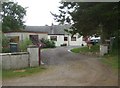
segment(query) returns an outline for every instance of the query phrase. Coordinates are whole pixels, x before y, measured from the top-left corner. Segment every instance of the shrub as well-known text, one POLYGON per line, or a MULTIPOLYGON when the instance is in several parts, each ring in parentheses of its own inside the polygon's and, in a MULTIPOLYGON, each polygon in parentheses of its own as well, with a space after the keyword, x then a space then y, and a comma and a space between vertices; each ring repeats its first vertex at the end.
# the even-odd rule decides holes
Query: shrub
POLYGON ((9 45, 8 47, 6 47, 2 48, 2 53, 9 53, 10 51, 9 45))
POLYGON ((9 43, 10 43, 8 38, 2 34, 1 38, 2 36, 2 53, 6 53, 10 52, 9 43))
POLYGON ((27 51, 27 49, 28 45, 32 45, 32 41, 27 38, 26 39, 19 43, 19 50, 22 51, 27 51))
POLYGON ((9 40, 6 36, 2 35, 2 46, 8 46, 9 44, 9 40))
POLYGON ((44 45, 43 48, 55 48, 55 44, 54 41, 53 41, 46 39, 41 39, 41 41, 44 45))

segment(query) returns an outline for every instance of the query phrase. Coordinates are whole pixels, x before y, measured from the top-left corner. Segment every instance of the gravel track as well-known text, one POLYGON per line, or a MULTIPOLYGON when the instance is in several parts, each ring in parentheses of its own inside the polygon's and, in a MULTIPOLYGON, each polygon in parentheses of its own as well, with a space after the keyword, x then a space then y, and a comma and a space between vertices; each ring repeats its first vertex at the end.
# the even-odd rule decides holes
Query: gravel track
POLYGON ((47 69, 47 70, 41 73, 33 74, 34 75, 24 77, 11 79, 3 80, 3 86, 117 86, 118 84, 118 74, 114 72, 108 67, 100 62, 98 57, 87 56, 79 54, 71 53, 73 52, 68 52, 69 48, 70 49, 74 47, 59 47, 59 48, 43 50, 41 54, 42 60, 44 62, 47 69))

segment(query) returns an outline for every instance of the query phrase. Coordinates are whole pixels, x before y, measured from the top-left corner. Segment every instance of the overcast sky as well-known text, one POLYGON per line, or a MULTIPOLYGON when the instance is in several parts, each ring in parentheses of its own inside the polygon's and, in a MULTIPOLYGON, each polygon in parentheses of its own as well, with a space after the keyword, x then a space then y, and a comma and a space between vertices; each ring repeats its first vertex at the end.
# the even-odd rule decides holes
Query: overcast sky
POLYGON ((32 26, 38 26, 51 25, 52 23, 57 24, 59 24, 55 22, 53 18, 54 18, 50 13, 50 11, 54 13, 58 13, 58 7, 60 4, 59 2, 62 0, 13 0, 15 1, 19 2, 17 3, 24 7, 28 7, 27 10, 27 16, 25 18, 26 23, 24 24, 32 26))
MULTIPOLYGON (((60 5, 59 1, 60 2, 61 1, 65 1, 63 0, 10 0, 12 1, 19 2, 17 3, 24 7, 28 7, 27 10, 27 15, 24 20, 25 20, 26 24, 25 22, 26 25, 34 26, 38 26, 51 25, 52 23, 57 24, 59 24, 55 22, 53 18, 54 18, 50 13, 50 11, 54 13, 58 13, 58 8, 60 5)), ((88 1, 86 0, 77 0, 79 1, 88 1)), ((104 0, 107 1, 115 1, 113 0, 104 0)), ((71 0, 64 0, 66 1, 71 1, 71 0)), ((95 1, 93 0, 87 0, 90 1, 95 1)), ((102 0, 96 0, 99 1, 104 1, 102 0)), ((74 1, 76 1, 76 0, 72 0, 74 1)))

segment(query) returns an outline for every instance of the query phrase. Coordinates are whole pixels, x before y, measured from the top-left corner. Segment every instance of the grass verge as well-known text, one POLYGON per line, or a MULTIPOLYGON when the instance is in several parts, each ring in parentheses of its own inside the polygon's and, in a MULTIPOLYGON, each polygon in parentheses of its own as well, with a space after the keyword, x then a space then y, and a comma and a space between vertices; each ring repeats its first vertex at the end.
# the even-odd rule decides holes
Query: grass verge
POLYGON ((103 56, 101 60, 103 63, 109 66, 114 69, 120 69, 120 64, 119 66, 120 62, 118 59, 118 55, 115 55, 109 54, 104 56, 103 56))
MULTIPOLYGON (((113 52, 111 53, 106 55, 102 57, 100 58, 102 58, 101 61, 102 63, 106 64, 112 68, 115 69, 120 69, 120 63, 119 65, 120 61, 119 59, 118 61, 118 56, 117 52, 113 52)), ((94 45, 96 46, 92 46, 90 50, 88 47, 84 47, 76 48, 72 49, 71 51, 75 53, 79 53, 87 55, 89 55, 89 53, 92 53, 93 57, 94 56, 96 52, 100 52, 99 49, 100 51, 99 47, 100 49, 99 45, 94 45)))
POLYGON ((77 53, 86 53, 90 52, 94 53, 99 52, 99 45, 95 45, 90 48, 92 49, 89 49, 86 45, 85 47, 75 48, 71 50, 72 52, 77 53))
POLYGON ((39 72, 43 72, 46 68, 42 66, 40 67, 38 67, 26 68, 18 70, 3 70, 2 73, 2 78, 5 79, 19 77, 23 77, 34 74, 39 72))
POLYGON ((2 70, 0 68, 0 81, 2 78, 2 70))

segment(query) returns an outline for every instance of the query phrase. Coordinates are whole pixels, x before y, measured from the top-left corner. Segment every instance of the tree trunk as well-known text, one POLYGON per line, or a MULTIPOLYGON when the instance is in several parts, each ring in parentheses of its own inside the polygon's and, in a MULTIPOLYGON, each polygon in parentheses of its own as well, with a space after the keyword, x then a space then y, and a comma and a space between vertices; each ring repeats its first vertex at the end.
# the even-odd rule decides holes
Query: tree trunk
POLYGON ((101 44, 106 44, 105 39, 106 39, 106 35, 104 30, 102 26, 101 28, 101 44))

